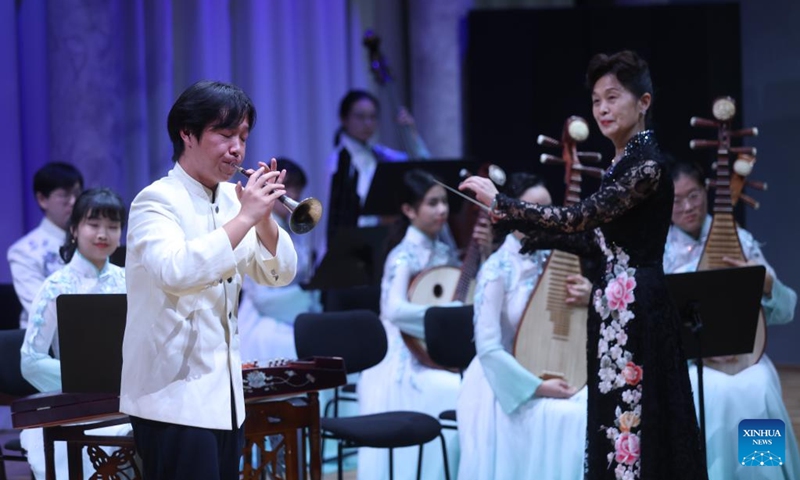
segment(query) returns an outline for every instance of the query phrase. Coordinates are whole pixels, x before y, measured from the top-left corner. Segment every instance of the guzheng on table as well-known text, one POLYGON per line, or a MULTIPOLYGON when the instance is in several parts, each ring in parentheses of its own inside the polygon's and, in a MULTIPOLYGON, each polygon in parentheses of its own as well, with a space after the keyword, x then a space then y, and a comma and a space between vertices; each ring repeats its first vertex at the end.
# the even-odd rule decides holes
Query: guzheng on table
MULTIPOLYGON (((260 478, 262 470, 277 458, 276 452, 264 450, 264 438, 269 435, 282 435, 284 442, 287 479, 301 478, 298 430, 302 431, 303 440, 308 433, 310 448, 310 475, 313 480, 321 479, 321 462, 318 391, 346 384, 346 373, 343 359, 335 357, 314 357, 307 360, 285 360, 269 362, 266 366, 253 365, 242 368, 247 414, 244 426, 246 439, 243 475, 245 479, 260 478), (251 464, 251 449, 255 445, 262 460, 257 467, 251 464)), ((126 422, 128 417, 119 412, 119 396, 114 394, 67 394, 58 392, 37 394, 17 400, 11 406, 13 428, 43 427, 44 433, 47 480, 55 480, 53 449, 53 441, 67 441, 70 478, 83 478, 81 452, 83 446, 94 450, 93 467, 107 470, 114 466, 120 471, 133 468, 137 478, 142 478, 132 461, 134 451, 133 438, 86 435, 85 431, 126 422), (123 452, 109 457, 100 449, 100 446, 120 447, 123 452)))

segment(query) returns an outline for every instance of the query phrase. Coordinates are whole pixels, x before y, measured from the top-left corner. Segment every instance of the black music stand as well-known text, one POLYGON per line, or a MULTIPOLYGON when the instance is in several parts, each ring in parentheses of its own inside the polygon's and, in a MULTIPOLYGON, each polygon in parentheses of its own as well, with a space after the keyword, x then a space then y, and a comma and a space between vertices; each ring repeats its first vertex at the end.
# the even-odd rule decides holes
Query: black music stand
POLYGON ((326 253, 308 284, 303 285, 302 288, 309 289, 327 290, 380 284, 383 266, 382 262, 384 243, 387 233, 388 227, 384 226, 351 228, 341 228, 329 245, 326 253))
MULTIPOLYGON (((460 159, 437 159, 433 160, 393 162, 382 162, 378 164, 368 193, 361 214, 366 215, 399 215, 401 205, 400 194, 405 173, 413 169, 422 169, 432 174, 439 180, 455 189, 462 179, 460 174, 463 169, 473 175, 478 167, 477 162, 460 159)), ((455 211, 459 197, 449 192, 448 196, 451 204, 451 211, 455 211)))
POLYGON ((680 314, 684 328, 681 333, 683 346, 687 359, 694 359, 697 365, 700 427, 703 445, 705 449, 705 418, 703 384, 703 358, 752 353, 756 332, 766 268, 760 265, 666 275, 668 288, 680 314))

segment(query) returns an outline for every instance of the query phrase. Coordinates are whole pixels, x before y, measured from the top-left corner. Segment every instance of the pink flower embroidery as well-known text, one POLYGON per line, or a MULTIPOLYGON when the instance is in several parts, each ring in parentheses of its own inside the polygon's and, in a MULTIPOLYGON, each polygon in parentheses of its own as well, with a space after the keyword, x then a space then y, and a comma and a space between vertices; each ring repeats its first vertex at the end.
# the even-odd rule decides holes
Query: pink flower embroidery
POLYGON ((632 362, 628 362, 624 368, 621 373, 627 384, 634 386, 638 384, 642 380, 643 371, 641 367, 632 362))
POLYGON ((605 295, 610 309, 620 311, 626 309, 627 305, 633 302, 635 298, 633 292, 636 285, 635 277, 629 277, 627 272, 622 272, 608 283, 605 290, 605 295))
POLYGON ((615 460, 619 463, 628 465, 632 465, 636 462, 640 455, 640 441, 637 434, 629 433, 621 433, 617 438, 615 444, 615 460))

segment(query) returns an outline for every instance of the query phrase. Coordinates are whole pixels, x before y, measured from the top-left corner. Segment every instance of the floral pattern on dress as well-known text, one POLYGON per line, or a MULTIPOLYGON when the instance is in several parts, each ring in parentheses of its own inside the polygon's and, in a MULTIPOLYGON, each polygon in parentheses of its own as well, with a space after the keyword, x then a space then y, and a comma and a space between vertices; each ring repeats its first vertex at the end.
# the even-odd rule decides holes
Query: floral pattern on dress
POLYGON ((643 368, 636 363, 632 353, 625 348, 628 340, 626 325, 636 317, 630 307, 635 301, 636 269, 629 266, 629 255, 617 246, 610 248, 606 243, 602 233, 599 229, 595 231, 596 240, 606 257, 607 265, 605 274, 606 284, 604 289, 598 288, 593 294, 593 306, 601 318, 600 335, 598 342, 598 356, 600 363, 598 389, 602 395, 621 390, 622 403, 615 408, 615 425, 602 427, 613 446, 613 450, 607 454, 609 469, 616 463, 614 470, 617 480, 631 480, 640 478, 640 441, 641 405, 643 368))

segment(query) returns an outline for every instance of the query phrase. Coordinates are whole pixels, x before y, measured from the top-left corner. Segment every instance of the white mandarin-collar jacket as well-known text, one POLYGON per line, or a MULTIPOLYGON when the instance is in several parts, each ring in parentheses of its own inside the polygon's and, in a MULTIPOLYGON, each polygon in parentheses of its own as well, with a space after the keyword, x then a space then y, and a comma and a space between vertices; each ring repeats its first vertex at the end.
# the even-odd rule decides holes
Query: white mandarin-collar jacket
POLYGON ((142 190, 132 202, 128 227, 126 266, 128 310, 124 342, 120 410, 130 415, 158 421, 214 429, 231 429, 231 389, 234 393, 237 424, 241 425, 245 418, 237 320, 238 299, 244 275, 250 275, 257 283, 278 286, 288 285, 295 276, 297 257, 289 234, 280 228, 275 257, 259 241, 253 228, 234 250, 222 226, 238 213, 240 205, 232 183, 220 183, 214 193, 192 178, 177 163, 168 175, 142 190))

